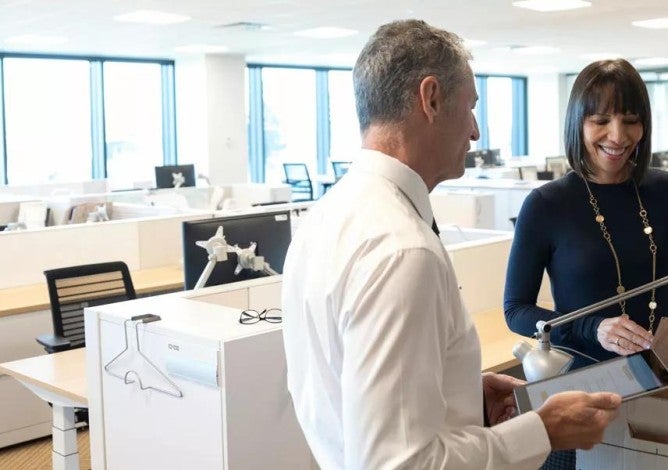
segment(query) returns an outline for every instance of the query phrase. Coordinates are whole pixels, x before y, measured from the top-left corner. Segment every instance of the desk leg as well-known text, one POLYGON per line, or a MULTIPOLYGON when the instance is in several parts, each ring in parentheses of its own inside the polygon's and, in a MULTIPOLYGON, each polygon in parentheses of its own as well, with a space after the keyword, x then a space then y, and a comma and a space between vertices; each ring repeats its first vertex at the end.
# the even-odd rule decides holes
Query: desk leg
POLYGON ((77 431, 75 425, 75 415, 73 407, 64 406, 53 404, 53 417, 52 440, 53 444, 52 455, 52 466, 54 470, 79 470, 79 458, 77 442, 77 431))

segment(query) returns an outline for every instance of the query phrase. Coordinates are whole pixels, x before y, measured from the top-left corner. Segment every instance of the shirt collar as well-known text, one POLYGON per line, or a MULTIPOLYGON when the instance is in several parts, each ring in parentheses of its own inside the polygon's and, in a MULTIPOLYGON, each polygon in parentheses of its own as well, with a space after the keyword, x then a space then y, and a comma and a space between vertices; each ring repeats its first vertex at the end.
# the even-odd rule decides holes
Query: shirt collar
POLYGON ((422 219, 431 226, 433 219, 433 213, 429 198, 429 192, 425 182, 415 171, 395 158, 385 154, 379 151, 367 149, 361 149, 359 156, 351 167, 351 171, 356 171, 376 174, 390 181, 398 187, 406 196, 414 206, 422 219))

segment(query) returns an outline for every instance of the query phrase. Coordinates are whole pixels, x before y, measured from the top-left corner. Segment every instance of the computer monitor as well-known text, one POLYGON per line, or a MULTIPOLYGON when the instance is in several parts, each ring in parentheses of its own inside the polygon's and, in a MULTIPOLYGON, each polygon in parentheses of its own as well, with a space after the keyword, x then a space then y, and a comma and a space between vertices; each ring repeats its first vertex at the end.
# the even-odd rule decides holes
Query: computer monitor
MULTIPOLYGON (((290 210, 285 211, 266 212, 222 217, 192 221, 184 221, 182 226, 185 282, 185 290, 194 288, 208 261, 208 254, 206 249, 196 245, 195 241, 206 241, 215 234, 219 226, 222 226, 226 242, 230 245, 238 244, 240 248, 247 248, 251 242, 256 242, 256 255, 264 257, 274 271, 282 273, 286 253, 291 240, 290 210)), ((233 253, 228 253, 228 259, 216 264, 205 286, 210 286, 263 277, 265 274, 247 269, 242 270, 238 275, 233 274, 237 264, 237 256, 233 253)))
POLYGON ((500 158, 500 149, 487 149, 483 151, 482 159, 483 157, 483 166, 502 166, 503 164, 500 158))
POLYGON ((649 166, 651 167, 664 169, 668 169, 668 151, 660 151, 658 152, 653 152, 651 156, 650 164, 649 166))
POLYGON ((155 169, 156 187, 159 188, 189 187, 195 186, 195 172, 193 164, 186 164, 182 165, 174 165, 156 166, 155 169))
POLYGON ((478 151, 473 150, 475 151, 470 151, 466 153, 465 162, 465 168, 474 168, 477 166, 476 163, 476 157, 478 153, 478 151))

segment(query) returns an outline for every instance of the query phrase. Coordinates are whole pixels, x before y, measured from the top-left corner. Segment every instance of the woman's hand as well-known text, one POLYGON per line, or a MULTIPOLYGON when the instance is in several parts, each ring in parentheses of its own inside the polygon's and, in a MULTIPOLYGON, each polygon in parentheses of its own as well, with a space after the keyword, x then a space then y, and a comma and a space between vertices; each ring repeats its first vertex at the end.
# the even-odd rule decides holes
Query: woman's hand
POLYGON ((517 415, 517 411, 515 399, 513 391, 517 387, 525 384, 526 382, 504 374, 483 373, 482 377, 484 400, 490 426, 493 426, 499 423, 507 420, 517 415))
POLYGON ((653 335, 636 323, 629 319, 627 315, 623 315, 618 317, 604 319, 599 325, 597 332, 597 338, 603 348, 609 351, 615 352, 621 355, 629 355, 650 348, 653 339, 653 335))

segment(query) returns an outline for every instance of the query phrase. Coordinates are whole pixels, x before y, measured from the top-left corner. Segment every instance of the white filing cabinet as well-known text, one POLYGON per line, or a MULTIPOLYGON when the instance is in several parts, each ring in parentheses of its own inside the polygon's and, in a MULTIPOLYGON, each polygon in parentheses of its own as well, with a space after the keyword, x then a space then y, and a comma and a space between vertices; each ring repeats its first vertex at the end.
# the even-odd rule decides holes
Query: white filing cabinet
POLYGON ((437 189, 430 194, 430 200, 435 218, 439 224, 452 224, 462 227, 470 228, 491 229, 495 228, 495 215, 494 194, 488 192, 470 191, 466 190, 448 191, 437 189))
POLYGON ((104 306, 86 310, 87 360, 91 422, 91 449, 93 468, 114 470, 151 469, 311 469, 312 458, 296 419, 286 383, 286 367, 280 326, 262 321, 254 325, 241 325, 238 321, 240 310, 186 297, 185 293, 177 293, 104 306), (144 324, 125 321, 134 315, 157 313, 162 320, 144 324), (128 340, 128 350, 112 362, 125 348, 125 329, 128 340))
POLYGON ((577 468, 587 470, 664 470, 668 468, 668 398, 646 397, 623 403, 617 418, 606 429, 602 444, 596 446, 591 450, 587 451, 577 450, 577 468))

